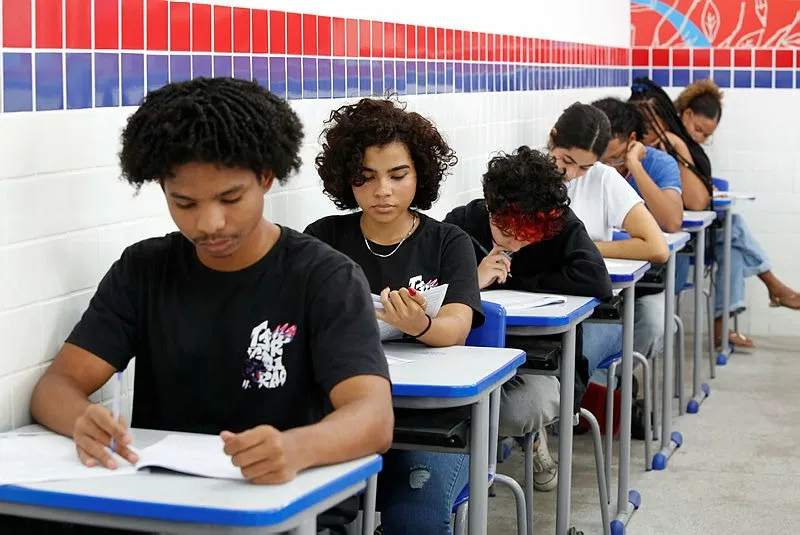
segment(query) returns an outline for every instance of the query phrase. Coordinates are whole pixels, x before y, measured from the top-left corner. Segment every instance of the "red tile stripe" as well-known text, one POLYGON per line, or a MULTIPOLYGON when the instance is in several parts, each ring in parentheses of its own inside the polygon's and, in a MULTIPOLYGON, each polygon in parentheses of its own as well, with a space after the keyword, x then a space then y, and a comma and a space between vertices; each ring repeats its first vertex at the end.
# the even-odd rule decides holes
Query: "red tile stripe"
MULTIPOLYGON (((624 48, 589 45, 483 32, 473 32, 441 27, 408 25, 391 22, 330 17, 270 10, 221 6, 166 0, 63 0, 5 0, 3 4, 3 48, 31 48, 129 50, 307 55, 439 60, 444 61, 481 61, 521 63, 625 66, 629 64, 630 50, 624 48), (94 36, 91 35, 92 3, 94 7, 94 36), (36 43, 31 42, 35 26, 36 43)), ((659 53, 659 60, 669 62, 669 49, 664 57, 659 53)), ((757 54, 754 61, 763 62, 767 56, 757 54)))
POLYGON ((700 49, 678 48, 633 48, 631 52, 631 65, 635 68, 666 68, 681 69, 685 68, 706 69, 716 68, 727 69, 795 69, 795 54, 800 66, 800 50, 761 48, 750 48, 734 49, 722 48, 712 49, 704 48, 700 49))

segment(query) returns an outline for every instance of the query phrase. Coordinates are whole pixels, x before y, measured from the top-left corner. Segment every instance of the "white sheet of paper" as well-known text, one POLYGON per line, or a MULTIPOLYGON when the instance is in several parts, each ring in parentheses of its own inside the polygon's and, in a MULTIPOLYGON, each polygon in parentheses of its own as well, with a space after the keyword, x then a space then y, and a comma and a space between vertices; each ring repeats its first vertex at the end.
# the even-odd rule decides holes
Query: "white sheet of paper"
POLYGON ((47 432, 41 433, 17 433, 0 434, 0 485, 29 483, 71 479, 83 479, 132 473, 136 469, 119 456, 113 455, 119 467, 115 470, 110 470, 100 466, 90 468, 83 465, 79 460, 73 439, 47 432))
POLYGON ((140 459, 136 466, 137 469, 153 467, 163 468, 187 474, 219 479, 225 479, 244 480, 240 470, 232 464, 231 458, 223 452, 224 443, 218 435, 187 435, 169 434, 165 438, 154 444, 139 451, 140 459))
POLYGON ((724 191, 714 191, 714 199, 731 199, 752 200, 756 199, 756 196, 752 194, 724 191))
MULTIPOLYGON (((449 285, 446 284, 421 292, 426 301, 426 312, 432 319, 437 316, 442 305, 449 285)), ((382 341, 392 340, 401 338, 403 333, 394 327, 378 319, 380 335, 382 341)), ((379 295, 372 294, 372 299, 376 310, 383 310, 384 308, 379 295)))
POLYGON ((411 360, 405 359, 398 357, 392 355, 386 354, 386 359, 389 366, 395 366, 405 364, 412 362, 411 360))
POLYGON ((499 304, 506 308, 506 310, 522 310, 566 303, 566 298, 558 295, 534 294, 504 290, 496 290, 488 292, 481 292, 481 299, 499 304))
POLYGON ((603 259, 607 269, 610 271, 615 270, 620 271, 625 270, 625 271, 629 270, 631 265, 629 260, 628 262, 617 259, 608 259, 603 259))

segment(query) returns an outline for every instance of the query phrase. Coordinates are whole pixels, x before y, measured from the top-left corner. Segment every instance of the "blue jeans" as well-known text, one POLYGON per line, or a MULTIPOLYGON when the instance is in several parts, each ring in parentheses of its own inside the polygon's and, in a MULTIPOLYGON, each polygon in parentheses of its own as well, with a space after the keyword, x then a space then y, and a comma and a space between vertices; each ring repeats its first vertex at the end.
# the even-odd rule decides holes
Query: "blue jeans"
MULTIPOLYGON (((745 308, 745 278, 764 273, 771 270, 770 261, 744 222, 743 218, 738 214, 732 214, 731 229, 730 284, 730 307, 729 312, 735 312, 745 308)), ((722 276, 721 266, 724 261, 724 232, 717 232, 716 250, 717 268, 715 281, 722 281, 722 276)), ((722 286, 715 282, 715 317, 720 318, 722 314, 723 305, 722 286)))
MULTIPOLYGON (((633 349, 649 359, 663 351, 665 305, 664 292, 654 294, 644 295, 635 299, 633 349)), ((622 326, 613 324, 596 324, 584 323, 584 354, 589 362, 589 370, 591 381, 603 385, 607 384, 607 370, 596 370, 597 365, 607 357, 621 351, 622 345, 622 326), (587 327, 590 327, 587 339, 587 327)))
POLYGON ((418 451, 391 450, 384 455, 383 469, 378 478, 377 508, 381 513, 381 526, 385 535, 448 535, 452 534, 451 523, 451 511, 456 498, 467 484, 469 479, 469 456, 462 454, 438 453, 418 451))
POLYGON ((677 254, 675 260, 675 293, 676 295, 680 294, 684 287, 689 281, 689 273, 691 268, 692 256, 677 254))
POLYGON ((583 352, 588 361, 589 373, 592 381, 598 383, 603 384, 607 383, 607 374, 606 370, 597 370, 597 366, 606 358, 622 351, 622 324, 598 323, 583 322, 583 352))

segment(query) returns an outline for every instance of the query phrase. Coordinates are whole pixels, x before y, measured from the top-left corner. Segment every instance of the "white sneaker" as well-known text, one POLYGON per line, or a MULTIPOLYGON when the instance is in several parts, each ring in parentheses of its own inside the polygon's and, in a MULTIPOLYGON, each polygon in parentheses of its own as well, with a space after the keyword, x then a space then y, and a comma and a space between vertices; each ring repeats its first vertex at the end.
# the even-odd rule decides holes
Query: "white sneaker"
POLYGON ((551 456, 547 444, 547 433, 546 429, 540 429, 539 434, 538 448, 534 443, 533 462, 533 471, 534 489, 541 492, 547 492, 557 488, 557 484, 558 466, 551 456))

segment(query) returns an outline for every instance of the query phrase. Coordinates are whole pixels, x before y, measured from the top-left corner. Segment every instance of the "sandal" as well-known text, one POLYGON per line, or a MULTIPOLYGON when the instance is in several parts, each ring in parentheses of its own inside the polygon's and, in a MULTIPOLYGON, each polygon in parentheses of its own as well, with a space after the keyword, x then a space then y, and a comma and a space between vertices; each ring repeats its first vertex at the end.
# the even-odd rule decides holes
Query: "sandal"
MULTIPOLYGON (((741 333, 730 330, 728 340, 731 345, 735 347, 744 348, 753 348, 754 344, 753 340, 741 333)), ((715 338, 715 344, 717 348, 721 346, 721 338, 715 338)))
POLYGON ((770 307, 785 307, 794 310, 800 310, 800 295, 796 292, 792 291, 781 296, 770 295, 770 307))

